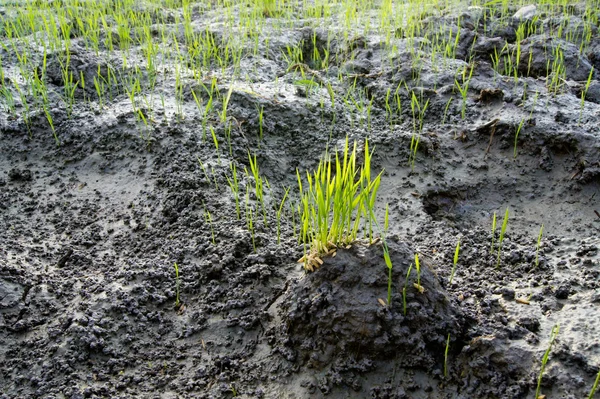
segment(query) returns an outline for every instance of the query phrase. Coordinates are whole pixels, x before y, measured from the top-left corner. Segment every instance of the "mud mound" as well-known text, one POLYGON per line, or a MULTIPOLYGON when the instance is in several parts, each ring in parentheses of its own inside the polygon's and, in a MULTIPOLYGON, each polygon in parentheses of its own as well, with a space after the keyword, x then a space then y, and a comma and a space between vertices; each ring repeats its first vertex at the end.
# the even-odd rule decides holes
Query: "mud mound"
POLYGON ((407 367, 419 367, 431 372, 443 363, 445 346, 448 334, 455 340, 463 334, 466 322, 463 314, 442 288, 436 276, 425 266, 421 266, 420 281, 423 290, 422 294, 416 285, 417 273, 413 265, 406 291, 406 315, 404 311, 402 290, 414 253, 405 243, 390 243, 390 254, 394 266, 392 276, 392 306, 383 306, 381 302, 387 296, 388 270, 383 259, 381 245, 356 244, 349 249, 340 249, 335 257, 326 259, 319 271, 307 275, 289 291, 281 306, 284 323, 285 347, 298 349, 294 353, 296 361, 310 368, 321 369, 334 362, 338 364, 359 359, 375 359, 401 358, 400 365, 407 367))

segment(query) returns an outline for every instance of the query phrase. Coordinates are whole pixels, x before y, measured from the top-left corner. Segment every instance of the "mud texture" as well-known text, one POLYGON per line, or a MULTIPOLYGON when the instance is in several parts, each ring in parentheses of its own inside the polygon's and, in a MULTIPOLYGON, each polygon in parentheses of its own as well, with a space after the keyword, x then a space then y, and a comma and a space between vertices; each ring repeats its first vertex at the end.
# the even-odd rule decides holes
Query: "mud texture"
MULTIPOLYGON (((282 52, 316 35, 320 47, 337 28, 288 27, 256 55, 243 57, 241 71, 250 81, 219 75, 218 90, 225 96, 233 84, 228 111, 230 139, 216 112, 208 118, 221 145, 217 153, 189 90, 201 91, 192 76, 184 76, 183 118, 175 113, 173 73, 161 73, 156 91, 167 94, 164 109, 157 97, 149 129, 139 122, 126 95, 116 86, 100 108, 94 92, 79 90, 71 117, 58 97, 63 83, 50 53, 48 78, 60 147, 42 114, 33 113, 30 129, 20 115, 0 114, 0 398, 29 398, 533 398, 552 327, 561 326, 541 383, 547 398, 582 398, 588 395, 600 366, 600 87, 596 71, 581 108, 581 94, 591 68, 600 69, 600 40, 595 29, 589 53, 580 55, 577 33, 570 44, 548 37, 527 37, 522 47, 534 52, 530 76, 504 76, 493 70, 489 55, 516 38, 515 23, 495 20, 484 26, 475 8, 452 15, 428 17, 427 24, 456 30, 459 14, 463 20, 457 58, 434 64, 426 57, 415 67, 408 50, 428 52, 396 31, 397 53, 390 57, 377 36, 357 36, 350 44, 334 39, 330 45, 339 55, 325 71, 308 56, 314 48, 306 44, 306 70, 318 81, 331 84, 337 99, 332 106, 326 87, 303 87, 299 69, 289 69, 282 52), (304 253, 296 235, 297 218, 286 204, 277 241, 277 212, 285 187, 291 187, 289 204, 297 203, 296 170, 311 171, 327 149, 340 148, 346 138, 375 147, 374 168, 384 171, 378 202, 378 216, 382 221, 386 202, 390 208, 389 244, 393 263, 391 304, 386 304, 388 277, 381 244, 362 240, 328 258, 318 271, 306 275, 298 261, 304 253), (546 81, 547 49, 560 44, 565 50, 567 77, 559 93, 548 93, 546 81), (414 125, 410 108, 412 92, 430 101, 414 168, 407 162, 414 125), (232 163, 238 166, 241 193, 247 193, 256 218, 253 235, 244 219, 245 195, 240 220, 227 181, 232 163), (253 193, 254 179, 242 172, 249 167, 248 153, 256 153, 261 174, 269 180, 264 214, 253 193), (341 99, 354 84, 374 102, 370 115, 346 107, 341 99), (454 80, 474 60, 464 119, 454 80), (385 94, 400 85, 401 112, 386 118, 385 94), (511 215, 499 258, 496 249, 505 208, 511 215), (422 294, 415 285, 414 253, 420 253, 422 294), (462 248, 453 281, 449 282, 457 240, 462 248), (176 305, 175 261, 179 265, 181 306, 176 305), (499 216, 493 252, 491 227, 494 211, 499 216), (538 257, 536 244, 541 223, 545 226, 538 257), (259 136, 261 107, 264 111, 261 141, 259 136), (522 121, 514 157, 515 133, 522 121), (401 290, 406 286, 406 314, 401 290)), ((120 55, 109 60, 85 49, 76 36, 72 38, 74 72, 93 75, 99 67, 122 68, 120 55)), ((193 15, 218 38, 226 33, 215 11, 193 15)), ((1 49, 6 75, 19 72, 1 49)), ((560 16, 542 15, 538 23, 552 26, 560 16)), ((132 49, 130 66, 141 52, 132 49)))

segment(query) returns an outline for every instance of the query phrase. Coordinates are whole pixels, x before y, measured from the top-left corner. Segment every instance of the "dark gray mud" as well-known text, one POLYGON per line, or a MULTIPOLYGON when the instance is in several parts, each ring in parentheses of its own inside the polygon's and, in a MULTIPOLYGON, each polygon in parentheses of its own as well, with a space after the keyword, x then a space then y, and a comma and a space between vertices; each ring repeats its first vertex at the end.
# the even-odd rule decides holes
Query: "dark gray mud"
MULTIPOLYGON (((424 57, 416 80, 406 40, 398 32, 398 53, 390 60, 377 37, 359 37, 326 72, 309 63, 308 68, 317 79, 331 84, 338 98, 332 107, 327 90, 298 86, 299 72, 290 71, 280 52, 314 33, 306 28, 288 29, 258 56, 243 58, 242 70, 252 83, 220 77, 218 89, 224 94, 234 84, 227 114, 232 122, 231 147, 216 112, 210 119, 221 145, 218 155, 210 136, 205 140, 201 118, 190 95, 185 97, 183 119, 176 115, 172 94, 156 112, 150 131, 137 120, 125 93, 117 94, 100 109, 92 92, 80 93, 71 118, 58 102, 54 113, 61 144, 58 148, 43 116, 34 116, 30 135, 22 119, 0 114, 0 398, 282 398, 532 398, 552 327, 561 327, 542 380, 542 392, 549 398, 586 398, 600 366, 600 99, 596 72, 582 111, 580 96, 591 67, 600 68, 600 40, 596 35, 589 54, 567 59, 567 78, 558 94, 548 93, 543 67, 548 61, 539 50, 530 77, 501 76, 493 70, 488 56, 499 42, 515 41, 515 26, 482 27, 476 9, 466 12, 457 58, 435 66, 424 57), (394 265, 392 304, 384 307, 388 273, 380 244, 357 243, 327 259, 318 271, 306 275, 297 261, 303 253, 289 209, 284 210, 278 244, 276 210, 286 185, 295 201, 296 170, 312 170, 327 148, 339 148, 346 137, 375 146, 375 168, 384 170, 378 203, 380 220, 386 203, 390 204, 390 248, 394 265), (253 239, 245 220, 236 218, 235 200, 227 184, 231 163, 248 167, 248 151, 256 153, 261 172, 268 179, 266 224, 259 209, 253 239), (414 171, 408 163, 413 124, 410 106, 412 92, 430 100, 414 171), (355 82, 374 101, 370 116, 345 107, 340 99, 355 82), (498 267, 496 253, 490 253, 492 213, 497 212, 500 226, 506 207, 511 215, 498 267), (453 90, 455 77, 472 55, 475 65, 467 99, 465 120, 461 118, 461 97, 453 90), (416 289, 414 270, 408 283, 406 316, 403 310, 402 288, 415 252, 421 254, 423 294, 416 289), (385 92, 401 83, 402 112, 391 121, 386 118, 385 92), (454 249, 460 237, 461 250, 454 281, 449 283, 454 249), (176 308, 175 261, 179 265, 182 306, 176 308), (536 242, 541 223, 544 233, 536 267, 536 242), (259 140, 259 108, 264 108, 263 140, 259 140), (515 157, 513 151, 515 131, 524 119, 515 157)), ((106 62, 80 47, 73 67, 90 74, 106 62)), ((523 45, 533 49, 557 45, 557 40, 533 36, 523 45)), ((171 94, 175 82, 172 74, 165 73, 157 90, 171 94)), ((429 23, 453 26, 453 17, 431 17, 429 23)), ((62 81, 49 75, 50 85, 58 93, 62 81)), ((242 191, 254 181, 240 173, 242 191)), ((207 14, 201 22, 210 25, 213 14, 207 14)), ((184 81, 191 89, 196 85, 190 76, 184 81)), ((325 44, 326 29, 316 31, 325 44)), ((565 45, 568 52, 578 48, 574 43, 565 45)), ((214 34, 225 34, 216 22, 214 34)), ((554 24, 548 15, 539 23, 554 24)), ((334 39, 333 48, 347 45, 334 39)))

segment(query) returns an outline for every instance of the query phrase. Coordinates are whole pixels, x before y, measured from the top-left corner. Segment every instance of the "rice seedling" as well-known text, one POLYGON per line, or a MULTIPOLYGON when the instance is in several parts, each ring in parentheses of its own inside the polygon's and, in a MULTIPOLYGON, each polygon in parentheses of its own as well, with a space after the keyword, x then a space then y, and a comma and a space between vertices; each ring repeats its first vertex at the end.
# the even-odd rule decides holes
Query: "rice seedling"
POLYGON ((391 308, 391 304, 392 284, 392 276, 393 266, 387 245, 384 240, 383 242, 384 260, 388 269, 388 279, 387 302, 387 306, 391 308))
POLYGON ((444 359, 444 369, 443 374, 444 372, 444 377, 447 377, 448 375, 448 369, 447 365, 449 349, 450 339, 450 333, 449 333, 447 338, 445 350, 444 359))
POLYGON ((288 188, 284 188, 284 195, 280 203, 280 205, 276 213, 277 225, 277 244, 279 245, 280 244, 280 240, 281 228, 280 230, 281 222, 281 218, 285 203, 291 188, 289 186, 288 188))
POLYGON ((465 120, 467 98, 470 81, 471 80, 474 68, 473 66, 469 67, 466 65, 462 72, 462 84, 455 78, 455 87, 459 92, 462 98, 461 115, 461 119, 465 120), (467 69, 470 69, 468 76, 467 75, 467 69))
POLYGON ((217 155, 219 164, 221 163, 220 159, 219 144, 217 136, 215 130, 212 126, 209 127, 213 141, 217 155))
POLYGON ((206 128, 209 114, 213 107, 213 98, 212 91, 209 95, 209 98, 205 107, 203 119, 202 123, 203 131, 203 138, 205 142, 206 140, 206 128))
POLYGON ((393 112, 392 114, 392 109, 390 105, 391 88, 388 88, 386 92, 385 100, 386 120, 391 123, 393 112))
MULTIPOLYGON (((518 138, 521 131, 526 121, 530 121, 536 105, 538 100, 539 92, 536 91, 531 108, 529 114, 527 118, 524 117, 519 124, 516 131, 515 136, 513 154, 513 158, 515 158, 516 160, 517 154, 517 148, 518 138)), ((525 89, 524 92, 524 96, 526 92, 526 90, 525 89)))
POLYGON ((60 141, 57 134, 56 130, 54 126, 52 115, 47 107, 44 107, 43 111, 50 126, 57 146, 60 146, 60 141))
POLYGON ((206 168, 204 164, 198 156, 197 158, 198 162, 204 174, 204 175, 206 182, 210 184, 210 179, 207 173, 206 168))
POLYGON ((331 84, 331 83, 328 82, 326 86, 326 88, 328 92, 330 98, 332 110, 333 109, 335 108, 335 93, 331 84))
POLYGON ((591 84, 592 79, 594 70, 594 67, 592 67, 588 76, 588 78, 582 91, 581 93, 580 112, 578 125, 579 124, 580 126, 581 122, 584 108, 585 104, 585 99, 587 95, 587 93, 591 84))
POLYGON ((250 232, 254 252, 257 253, 256 246, 255 238, 254 221, 254 216, 252 208, 250 204, 249 186, 246 186, 246 212, 245 212, 248 231, 250 232))
POLYGON ((384 259, 385 263, 388 268, 388 283, 387 302, 387 306, 391 307, 392 278, 393 265, 391 259, 388 246, 386 240, 387 232, 389 228, 389 205, 386 203, 386 207, 384 219, 384 226, 383 231, 380 235, 383 243, 384 259))
POLYGON ((232 178, 229 178, 229 176, 226 176, 227 181, 230 188, 234 197, 236 210, 236 215, 238 220, 240 220, 241 216, 239 200, 239 185, 236 167, 234 163, 230 163, 230 167, 232 174, 232 178))
POLYGON ((230 156, 233 157, 233 151, 231 135, 232 126, 231 122, 228 122, 224 127, 225 138, 226 138, 228 146, 230 156))
POLYGON ((515 158, 516 160, 517 154, 517 148, 518 138, 521 131, 526 121, 526 118, 522 118, 522 119, 517 128, 515 135, 514 143, 513 158, 515 158))
POLYGON ((536 254, 535 263, 536 267, 538 266, 539 262, 539 249, 540 251, 542 237, 544 225, 542 224, 540 228, 537 240, 536 249, 536 254))
MULTIPOLYGON (((370 168, 373 152, 369 152, 369 148, 368 141, 365 141, 364 160, 363 168, 361 172, 365 178, 361 179, 362 197, 365 202, 364 207, 365 211, 368 211, 366 221, 365 234, 368 234, 369 243, 372 243, 374 238, 373 233, 373 223, 377 223, 374 213, 376 198, 381 179, 376 179, 375 181, 371 182, 371 172, 370 168), (370 190, 367 190, 367 186, 372 186, 370 190)), ((385 223, 389 225, 389 212, 386 206, 386 218, 385 223)), ((381 235, 385 238, 385 232, 381 235)))
POLYGON ((502 224, 500 234, 498 241, 498 250, 497 263, 497 267, 500 267, 501 251, 505 233, 506 232, 509 216, 509 208, 507 207, 506 209, 504 218, 502 224))
POLYGON ((214 245, 216 245, 215 232, 214 233, 213 221, 211 213, 207 210, 209 209, 205 209, 205 220, 208 225, 209 225, 211 233, 212 243, 214 245))
POLYGON ((442 125, 445 125, 447 117, 447 114, 450 106, 454 98, 455 97, 450 97, 446 104, 445 109, 444 107, 444 112, 442 121, 442 125))
POLYGON ((406 297, 408 285, 410 274, 412 270, 412 264, 411 264, 408 269, 406 277, 404 286, 402 291, 403 301, 403 313, 406 317, 407 311, 407 304, 406 297))
POLYGON ((104 107, 104 97, 105 87, 102 79, 100 79, 95 76, 94 75, 93 81, 96 92, 98 99, 98 107, 101 111, 104 107))
POLYGON ((425 292, 424 291, 424 287, 420 284, 421 271, 419 258, 418 253, 415 253, 415 266, 417 273, 417 283, 414 284, 414 287, 421 293, 425 292))
POLYGON ((401 86, 402 82, 400 83, 399 83, 395 91, 394 97, 394 101, 396 108, 397 119, 399 120, 401 119, 402 111, 402 99, 400 93, 401 86))
POLYGON ((176 278, 176 299, 175 306, 176 308, 180 308, 181 304, 180 299, 180 285, 179 268, 177 263, 175 261, 174 266, 176 278))
POLYGON ((248 151, 248 156, 250 168, 253 177, 255 182, 255 191, 256 197, 260 203, 263 213, 263 217, 264 225, 267 226, 267 220, 264 196, 263 180, 260 175, 256 156, 255 154, 253 158, 248 151))
POLYGON ((368 101, 366 106, 367 120, 367 130, 370 131, 371 129, 371 116, 372 108, 374 100, 374 96, 370 101, 368 101))
POLYGON ((220 114, 220 118, 222 123, 225 123, 227 119, 227 111, 229 103, 233 90, 233 84, 231 84, 222 105, 222 110, 220 114))
POLYGON ((426 110, 429 104, 429 99, 427 99, 425 103, 422 103, 422 95, 420 101, 416 96, 414 91, 411 91, 411 107, 413 118, 413 133, 411 139, 409 155, 409 163, 411 166, 411 170, 414 170, 415 161, 421 134, 423 127, 423 122, 426 110))
POLYGON ((559 332, 559 325, 555 325, 551 332, 550 341, 548 347, 543 356, 541 366, 540 372, 538 377, 536 390, 534 398, 540 398, 541 386, 544 371, 549 358, 552 347, 559 332))
POLYGON ((192 96, 197 107, 200 112, 202 113, 203 109, 201 101, 195 91, 195 90, 192 89, 190 92, 191 92, 192 96))
POLYGON ((259 140, 262 141, 263 139, 263 124, 264 110, 264 106, 261 106, 258 112, 259 130, 259 140))
POLYGON ((185 119, 183 108, 184 96, 183 92, 184 86, 182 79, 181 72, 179 65, 175 69, 175 108, 176 106, 175 114, 178 119, 181 120, 185 119))
POLYGON ((600 369, 595 380, 595 381, 589 394, 588 399, 593 399, 594 396, 597 390, 600 385, 600 369))
POLYGON ((304 92, 303 97, 304 95, 307 99, 317 92, 320 87, 320 85, 312 79, 300 79, 294 81, 294 85, 298 87, 300 92, 304 92))
POLYGON ((331 253, 340 245, 348 245, 355 241, 363 218, 368 224, 372 217, 375 201, 380 182, 381 172, 375 179, 371 178, 370 162, 372 154, 368 152, 368 144, 365 145, 365 159, 363 167, 359 169, 356 160, 357 143, 355 141, 351 152, 347 138, 342 153, 336 152, 335 157, 335 163, 329 160, 329 155, 320 161, 316 171, 312 173, 306 173, 307 189, 303 187, 301 174, 297 170, 297 176, 300 195, 300 235, 303 242, 310 247, 310 253, 306 253, 305 246, 305 256, 301 259, 307 270, 312 271, 320 266, 321 261, 320 256, 331 253))
POLYGON ((455 273, 458 260, 459 256, 460 248, 460 239, 459 239, 456 246, 453 261, 453 266, 450 277, 449 282, 449 284, 452 284, 452 281, 455 273))

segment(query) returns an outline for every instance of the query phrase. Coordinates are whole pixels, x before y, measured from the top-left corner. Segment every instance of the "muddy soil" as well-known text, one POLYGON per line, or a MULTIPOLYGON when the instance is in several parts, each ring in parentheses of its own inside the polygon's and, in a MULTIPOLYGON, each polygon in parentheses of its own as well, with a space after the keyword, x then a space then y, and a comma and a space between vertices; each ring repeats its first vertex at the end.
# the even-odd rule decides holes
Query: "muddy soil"
MULTIPOLYGON (((79 92, 71 118, 58 101, 54 111, 60 147, 42 115, 33 118, 30 134, 22 118, 0 114, 0 398, 470 398, 533 398, 552 327, 561 326, 540 385, 547 398, 582 398, 588 395, 600 365, 600 83, 595 72, 582 109, 580 93, 592 67, 600 68, 600 40, 596 34, 588 55, 577 55, 578 43, 564 43, 567 78, 558 94, 547 91, 544 48, 560 45, 558 38, 530 37, 524 45, 535 54, 531 76, 508 77, 494 72, 488 56, 499 42, 514 41, 514 25, 480 25, 476 9, 464 10, 460 48, 455 58, 434 66, 425 56, 416 77, 408 48, 414 44, 397 33, 398 52, 390 58, 377 36, 360 36, 326 72, 309 63, 306 69, 319 80, 330 83, 338 98, 333 106, 326 88, 303 87, 299 70, 289 70, 282 50, 316 34, 325 44, 327 29, 290 28, 277 36, 260 54, 242 59, 242 74, 253 82, 219 75, 218 88, 224 95, 233 84, 227 117, 233 124, 230 142, 216 112, 209 120, 221 144, 218 154, 210 136, 206 139, 193 97, 185 98, 182 117, 176 115, 171 72, 161 74, 157 90, 167 93, 165 107, 156 106, 150 132, 137 120, 126 94, 118 94, 101 109, 92 93, 79 92), (390 210, 389 246, 393 263, 391 304, 386 304, 388 275, 381 244, 363 239, 327 258, 315 273, 305 273, 299 261, 304 251, 296 235, 297 216, 285 205, 278 239, 277 212, 284 188, 291 186, 290 204, 297 200, 296 170, 312 171, 327 149, 341 148, 346 137, 361 144, 368 137, 377 170, 384 170, 378 202, 378 216, 382 221, 386 202, 390 210), (237 165, 242 193, 250 186, 250 203, 257 216, 252 234, 243 215, 238 220, 234 198, 227 182, 231 164, 237 165), (413 124, 410 104, 412 92, 430 100, 414 168, 408 163, 413 124), (261 174, 269 179, 265 216, 252 194, 254 180, 241 172, 249 165, 247 152, 256 153, 261 174), (347 108, 340 99, 354 83, 374 100, 370 116, 347 108), (452 87, 472 56, 474 69, 462 118, 462 99, 452 87), (492 216, 497 213, 496 249, 505 208, 511 212, 500 255, 490 251, 492 216), (385 94, 399 85, 404 110, 390 121, 386 116, 385 94), (460 257, 450 284, 456 244, 460 238, 460 257), (174 263, 179 267, 180 306, 176 306, 177 291, 174 263), (420 285, 414 267, 414 253, 421 258, 420 285), (538 256, 536 245, 541 224, 544 228, 538 256), (516 151, 514 155, 515 133, 522 121, 516 151), (265 111, 260 139, 259 110, 265 111)), ((74 36, 73 68, 92 74, 107 61, 86 50, 74 36)), ((194 16, 217 34, 225 34, 215 11, 194 16)), ((427 17, 430 24, 455 29, 456 15, 427 17)), ((49 76, 51 90, 61 91, 61 79, 49 76)), ((17 73, 3 51, 6 73, 17 73)), ((542 16, 539 23, 551 24, 557 16, 542 16)), ((191 75, 184 82, 194 88, 191 75)), ((332 47, 346 45, 334 39, 332 47)))

